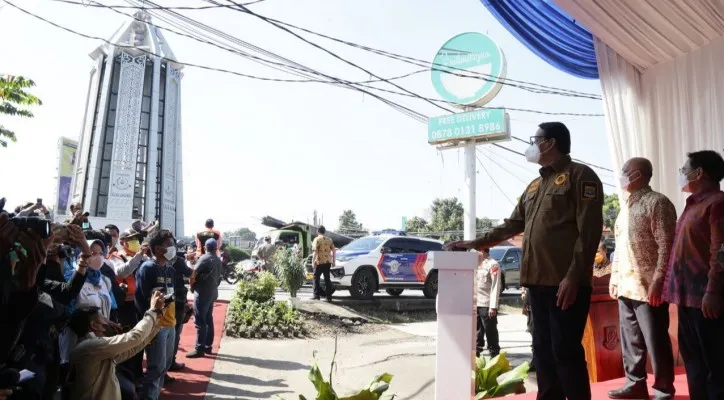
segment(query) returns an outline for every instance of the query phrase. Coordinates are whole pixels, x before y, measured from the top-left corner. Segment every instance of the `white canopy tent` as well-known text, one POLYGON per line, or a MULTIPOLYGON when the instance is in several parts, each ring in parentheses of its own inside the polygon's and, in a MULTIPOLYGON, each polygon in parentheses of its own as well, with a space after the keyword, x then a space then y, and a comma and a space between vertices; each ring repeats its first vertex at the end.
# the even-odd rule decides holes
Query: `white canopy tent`
POLYGON ((618 171, 627 158, 642 156, 651 160, 655 167, 653 187, 665 194, 675 203, 679 212, 683 211, 684 197, 678 186, 676 176, 687 152, 707 149, 721 151, 724 147, 724 0, 554 0, 556 4, 593 33, 603 95, 608 135, 613 153, 614 168, 618 171))

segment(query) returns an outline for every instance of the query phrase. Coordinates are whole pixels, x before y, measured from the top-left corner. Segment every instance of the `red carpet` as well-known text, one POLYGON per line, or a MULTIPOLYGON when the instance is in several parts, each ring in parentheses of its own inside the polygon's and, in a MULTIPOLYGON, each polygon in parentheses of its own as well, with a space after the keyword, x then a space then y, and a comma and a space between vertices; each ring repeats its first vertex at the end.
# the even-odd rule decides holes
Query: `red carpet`
MULTIPOLYGON (((608 399, 607 393, 612 390, 621 388, 626 379, 623 378, 602 382, 592 384, 592 400, 604 399, 608 399)), ((682 373, 684 372, 676 370, 677 374, 675 380, 676 394, 674 398, 676 400, 680 400, 689 399, 688 387, 687 386, 686 375, 682 373)), ((515 396, 505 397, 505 399, 520 400, 532 400, 536 398, 536 393, 533 392, 515 396)), ((650 386, 653 382, 653 375, 649 375, 648 380, 650 386)), ((654 394, 649 385, 649 392, 652 396, 654 394)))
POLYGON ((182 332, 176 361, 185 363, 186 367, 183 371, 169 373, 178 380, 165 387, 161 395, 161 399, 175 399, 204 398, 213 368, 223 333, 224 325, 228 302, 218 300, 214 305, 213 314, 215 335, 213 345, 212 355, 208 355, 202 358, 192 359, 186 359, 185 354, 194 349, 196 340, 196 331, 193 317, 184 327, 182 332))

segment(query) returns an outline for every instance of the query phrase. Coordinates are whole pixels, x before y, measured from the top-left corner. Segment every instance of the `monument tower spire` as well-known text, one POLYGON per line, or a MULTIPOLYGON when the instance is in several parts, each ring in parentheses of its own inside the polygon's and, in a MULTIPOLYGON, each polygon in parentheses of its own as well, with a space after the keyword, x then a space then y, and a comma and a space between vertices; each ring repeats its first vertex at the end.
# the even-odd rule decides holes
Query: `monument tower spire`
POLYGON ((81 202, 94 220, 98 220, 95 225, 114 223, 120 227, 127 226, 133 219, 160 220, 161 227, 169 229, 177 235, 183 235, 183 200, 181 140, 180 99, 181 65, 176 64, 174 54, 160 31, 151 24, 151 16, 143 10, 139 10, 108 39, 111 44, 104 43, 89 54, 95 63, 91 71, 86 108, 79 140, 79 157, 72 185, 72 202, 81 202))

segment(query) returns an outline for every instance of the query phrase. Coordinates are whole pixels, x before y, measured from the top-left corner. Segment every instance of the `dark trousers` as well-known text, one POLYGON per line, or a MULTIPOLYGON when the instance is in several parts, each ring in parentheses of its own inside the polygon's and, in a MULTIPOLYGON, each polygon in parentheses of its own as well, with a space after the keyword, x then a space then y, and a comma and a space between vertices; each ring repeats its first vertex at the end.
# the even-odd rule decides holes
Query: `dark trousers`
POLYGON ((591 400, 591 391, 582 340, 588 314, 592 289, 588 287, 580 287, 575 302, 565 310, 557 306, 557 295, 558 287, 544 286, 530 286, 529 295, 534 327, 533 332, 533 345, 536 365, 538 389, 537 399, 542 400, 591 400))
POLYGON ((178 352, 180 337, 183 329, 185 313, 185 307, 187 302, 184 297, 184 302, 176 302, 175 305, 176 310, 175 314, 176 320, 176 334, 175 341, 173 362, 176 363, 176 356, 178 352))
POLYGON ((499 335, 497 325, 497 317, 489 317, 489 307, 477 307, 477 313, 478 317, 477 322, 477 328, 476 353, 479 357, 485 348, 486 340, 486 336, 487 338, 488 349, 491 357, 498 355, 500 351, 499 340, 499 335))
POLYGON ((706 319, 699 308, 690 308, 679 305, 678 310, 678 329, 679 349, 684 361, 690 398, 694 400, 717 400, 724 399, 724 315, 714 320, 706 319))
MULTIPOLYGON (((119 306, 118 311, 119 322, 124 328, 129 330, 136 326, 139 320, 138 313, 133 301, 125 302, 119 306)), ((134 381, 141 378, 143 374, 143 351, 139 351, 137 354, 120 364, 119 368, 127 370, 128 372, 132 374, 131 379, 134 381)))
POLYGON ((325 283, 325 288, 331 288, 332 286, 330 274, 331 264, 332 263, 318 264, 314 270, 313 283, 313 289, 314 297, 319 297, 324 296, 331 299, 331 296, 327 295, 324 290, 320 287, 320 278, 323 274, 325 283))
POLYGON ((206 294, 200 295, 197 291, 194 295, 194 315, 195 325, 197 332, 196 350, 201 351, 211 351, 214 335, 213 309, 214 303, 213 296, 206 294))
POLYGON ((675 392, 674 383, 674 363, 672 346, 668 332, 669 324, 669 304, 665 303, 657 307, 652 307, 648 303, 620 297, 618 301, 619 308, 620 332, 622 351, 625 372, 627 380, 626 387, 636 387, 647 391, 647 376, 646 365, 648 352, 655 378, 653 387, 655 398, 660 399, 672 398, 675 392))

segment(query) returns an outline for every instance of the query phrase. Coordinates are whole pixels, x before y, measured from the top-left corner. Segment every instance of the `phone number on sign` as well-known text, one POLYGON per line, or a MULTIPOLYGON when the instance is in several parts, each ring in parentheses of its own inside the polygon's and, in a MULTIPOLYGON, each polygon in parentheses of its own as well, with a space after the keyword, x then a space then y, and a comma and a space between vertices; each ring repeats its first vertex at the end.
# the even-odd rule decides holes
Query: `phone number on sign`
POLYGON ((481 134, 498 133, 503 131, 502 127, 500 123, 484 123, 476 125, 469 125, 458 127, 445 129, 433 130, 431 133, 431 140, 440 140, 457 138, 462 137, 468 137, 481 134))

